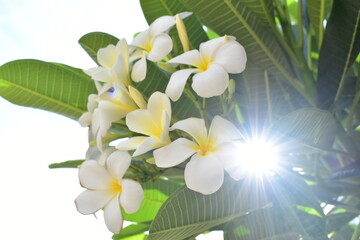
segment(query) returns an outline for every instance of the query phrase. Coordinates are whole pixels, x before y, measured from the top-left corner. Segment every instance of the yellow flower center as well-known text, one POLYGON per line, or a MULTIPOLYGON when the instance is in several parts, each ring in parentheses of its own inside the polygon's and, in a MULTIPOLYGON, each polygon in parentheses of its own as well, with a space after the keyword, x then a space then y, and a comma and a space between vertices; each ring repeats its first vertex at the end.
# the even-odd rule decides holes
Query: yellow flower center
POLYGON ((211 153, 216 151, 217 149, 217 147, 215 143, 212 139, 208 139, 204 141, 202 141, 200 142, 196 149, 201 156, 207 156, 211 153))
POLYGON ((152 41, 148 40, 145 46, 144 45, 144 50, 149 53, 149 51, 150 53, 153 47, 152 44, 152 41))
POLYGON ((119 179, 118 178, 114 178, 111 183, 110 185, 110 189, 111 193, 115 195, 116 194, 118 194, 122 192, 122 186, 119 182, 119 179))
POLYGON ((200 72, 203 72, 207 70, 212 62, 213 62, 213 59, 204 58, 203 56, 201 63, 197 66, 200 72))

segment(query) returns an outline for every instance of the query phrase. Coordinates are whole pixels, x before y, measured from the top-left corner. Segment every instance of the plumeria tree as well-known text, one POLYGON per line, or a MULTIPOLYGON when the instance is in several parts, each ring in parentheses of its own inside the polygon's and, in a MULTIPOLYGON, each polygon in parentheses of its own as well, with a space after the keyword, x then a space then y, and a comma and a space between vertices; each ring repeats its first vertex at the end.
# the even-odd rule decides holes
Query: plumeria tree
POLYGON ((131 42, 100 32, 87 33, 78 42, 95 62, 93 68, 82 70, 62 64, 29 59, 10 62, 0 67, 0 95, 13 103, 54 112, 78 121, 82 127, 88 127, 89 148, 83 159, 51 164, 49 168, 75 168, 79 173, 79 181, 85 191, 74 197, 76 209, 84 215, 103 211, 106 228, 114 234, 112 239, 194 239, 197 235, 211 231, 223 231, 224 239, 315 239, 358 240, 360 235, 359 219, 360 209, 360 113, 359 109, 360 57, 360 2, 351 0, 195 0, 139 0, 150 27, 136 34, 131 42), (124 228, 124 220, 131 223, 124 228))

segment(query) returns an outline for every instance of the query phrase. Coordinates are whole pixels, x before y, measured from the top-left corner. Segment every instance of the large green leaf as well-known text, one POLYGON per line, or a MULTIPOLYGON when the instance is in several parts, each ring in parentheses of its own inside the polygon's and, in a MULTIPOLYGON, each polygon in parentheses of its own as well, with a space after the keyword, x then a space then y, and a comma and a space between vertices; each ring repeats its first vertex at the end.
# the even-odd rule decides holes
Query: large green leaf
POLYGON ((110 44, 116 45, 119 40, 115 37, 106 33, 100 32, 91 32, 81 37, 78 42, 82 47, 97 64, 98 64, 97 59, 97 53, 100 48, 103 48, 110 44))
POLYGON ((214 0, 210 2, 205 0, 182 0, 189 9, 199 16, 203 23, 219 34, 222 35, 232 35, 236 37, 239 42, 243 45, 246 50, 248 56, 248 60, 253 63, 273 74, 280 75, 291 81, 298 89, 301 84, 293 79, 293 74, 286 55, 277 39, 270 29, 264 24, 263 18, 259 17, 259 11, 255 11, 255 7, 250 7, 250 1, 220 0, 214 0))
POLYGON ((128 214, 124 212, 124 219, 129 221, 138 222, 147 222, 153 220, 161 206, 168 198, 171 194, 177 190, 180 186, 172 182, 163 180, 158 180, 154 182, 150 181, 142 184, 144 191, 144 199, 142 202, 140 209, 136 212, 132 214, 128 214))
POLYGON ((331 3, 331 0, 310 0, 306 1, 307 10, 310 21, 310 25, 314 31, 315 35, 318 44, 318 48, 319 50, 323 39, 324 29, 324 20, 327 16, 331 3))
POLYGON ((88 95, 97 91, 92 80, 85 74, 81 70, 67 66, 35 60, 18 60, 4 64, 0 68, 0 95, 14 104, 30 107, 38 108, 57 113, 76 120, 87 110, 87 103, 88 95))
POLYGON ((281 118, 273 124, 272 129, 275 138, 279 138, 279 140, 287 150, 298 147, 291 145, 302 144, 316 148, 329 149, 332 145, 338 130, 338 125, 335 119, 330 112, 313 108, 305 108, 290 113, 281 118))
POLYGON ((150 233, 147 240, 162 239, 170 239, 174 240, 187 238, 194 235, 199 234, 211 228, 232 220, 240 216, 245 215, 253 210, 265 207, 268 202, 261 196, 254 196, 255 192, 250 191, 248 187, 242 185, 241 182, 236 182, 229 179, 223 185, 216 193, 209 195, 205 195, 192 191, 185 187, 173 194, 163 205, 159 211, 150 228, 150 233))
POLYGON ((345 75, 357 56, 360 50, 360 1, 344 0, 334 0, 334 2, 329 20, 326 27, 324 38, 320 51, 318 66, 317 92, 318 94, 318 106, 323 109, 328 109, 334 102, 338 100, 345 84, 345 75))
MULTIPOLYGON (((167 0, 141 0, 140 2, 145 17, 148 23, 150 24, 156 19, 161 16, 167 15, 174 16, 178 13, 185 12, 189 10, 179 1, 167 0)), ((195 49, 199 47, 200 43, 208 40, 207 36, 203 29, 201 24, 196 16, 192 15, 183 20, 186 26, 191 48, 195 49)), ((177 32, 174 30, 170 32, 170 34, 174 41, 174 48, 178 48, 175 52, 179 53, 183 50, 177 32)))
POLYGON ((273 0, 242 0, 242 3, 248 7, 257 17, 263 24, 267 26, 271 26, 275 22, 274 15, 274 11, 275 5, 273 0))

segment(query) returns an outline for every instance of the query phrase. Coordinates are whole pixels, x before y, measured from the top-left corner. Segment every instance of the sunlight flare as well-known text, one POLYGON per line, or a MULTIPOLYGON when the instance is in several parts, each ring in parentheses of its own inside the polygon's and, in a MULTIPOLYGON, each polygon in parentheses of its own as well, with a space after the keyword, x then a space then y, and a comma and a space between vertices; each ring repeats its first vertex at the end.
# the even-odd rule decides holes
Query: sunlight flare
POLYGON ((278 163, 278 155, 277 157, 278 150, 275 145, 273 145, 270 141, 266 141, 262 139, 251 139, 245 142, 238 145, 237 152, 238 157, 237 161, 242 165, 243 170, 247 172, 247 173, 264 174, 274 173, 274 171, 278 166, 277 161, 278 163))

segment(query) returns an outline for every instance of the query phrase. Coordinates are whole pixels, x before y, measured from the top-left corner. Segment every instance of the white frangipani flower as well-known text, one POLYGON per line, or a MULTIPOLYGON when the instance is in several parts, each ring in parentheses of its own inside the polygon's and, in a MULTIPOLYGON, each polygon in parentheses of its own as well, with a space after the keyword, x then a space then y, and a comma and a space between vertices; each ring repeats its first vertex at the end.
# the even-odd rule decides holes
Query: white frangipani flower
POLYGON ((75 203, 78 211, 83 214, 92 214, 104 207, 104 218, 107 228, 114 233, 118 233, 122 229, 123 223, 123 218, 120 207, 121 205, 126 213, 134 213, 139 209, 144 196, 143 190, 140 184, 130 179, 122 179, 131 162, 131 157, 127 152, 115 151, 107 158, 106 167, 100 165, 97 161, 91 160, 86 161, 80 166, 79 173, 80 184, 88 190, 83 192, 76 198, 75 203))
POLYGON ((147 136, 139 136, 133 137, 120 143, 115 147, 120 150, 132 150, 136 149, 133 156, 137 156, 170 143, 169 130, 170 123, 171 117, 171 106, 169 98, 165 94, 158 92, 154 92, 150 97, 147 105, 147 109, 139 109, 131 112, 127 114, 126 119, 126 123, 129 129, 133 132, 142 134, 147 136))
POLYGON ((92 68, 84 72, 89 75, 96 81, 104 82, 105 84, 99 90, 100 94, 117 85, 120 86, 128 86, 130 83, 130 77, 129 58, 129 54, 128 45, 125 39, 123 39, 118 42, 116 46, 111 44, 104 48, 99 49, 97 54, 97 58, 98 62, 101 66, 92 68))
MULTIPOLYGON (((162 16, 154 21, 147 30, 143 31, 134 38, 131 45, 138 49, 132 54, 132 59, 139 59, 134 65, 132 70, 131 77, 133 81, 138 82, 144 80, 146 75, 147 70, 146 65, 146 59, 153 62, 158 62, 165 58, 167 54, 171 52, 173 45, 172 40, 166 32, 175 25, 176 21, 175 16, 162 16)), ((184 12, 177 15, 183 19, 193 14, 189 12, 184 12)))
MULTIPOLYGON (((208 133, 203 119, 195 118, 190 118, 176 122, 171 128, 181 130, 189 134, 193 139, 193 141, 183 138, 179 138, 167 145, 154 151, 155 164, 159 167, 167 168, 175 166, 181 163, 191 157, 185 168, 184 176, 186 184, 188 188, 203 194, 211 194, 217 191, 222 186, 224 175, 224 170, 228 171, 230 164, 227 160, 231 155, 229 148, 235 140, 241 139, 241 134, 233 124, 227 120, 219 116, 214 117, 208 133)), ((239 176, 232 175, 237 181, 239 176)))
POLYGON ((194 73, 192 87, 193 89, 199 96, 207 98, 220 95, 227 89, 229 82, 229 77, 228 73, 241 73, 245 68, 247 58, 244 48, 236 41, 234 37, 228 36, 223 36, 200 44, 199 50, 192 50, 184 53, 168 61, 168 63, 176 63, 194 66, 196 68, 182 69, 172 74, 165 92, 173 101, 177 101, 180 97, 185 86, 186 82, 190 75, 194 73))
POLYGON ((133 87, 129 85, 127 90, 124 86, 114 87, 111 90, 104 93, 98 98, 98 108, 94 112, 91 126, 92 134, 96 137, 98 146, 101 150, 101 138, 105 136, 107 132, 110 128, 112 123, 117 121, 123 118, 130 112, 136 110, 140 108, 146 108, 146 103, 142 96, 140 92, 133 87))

